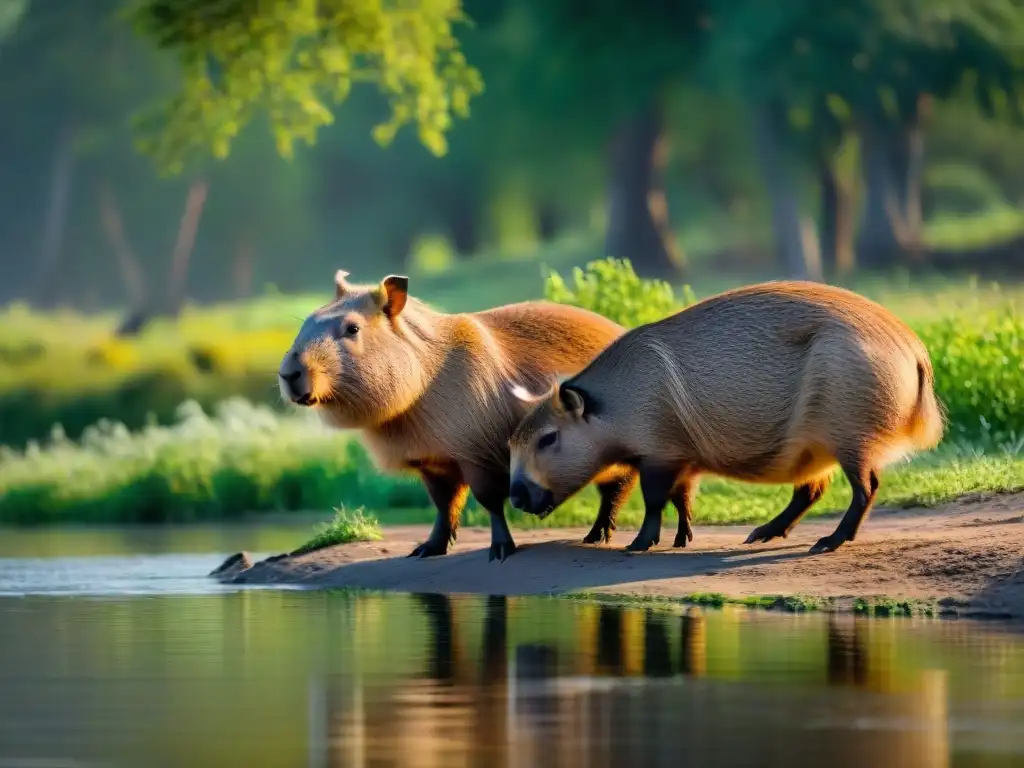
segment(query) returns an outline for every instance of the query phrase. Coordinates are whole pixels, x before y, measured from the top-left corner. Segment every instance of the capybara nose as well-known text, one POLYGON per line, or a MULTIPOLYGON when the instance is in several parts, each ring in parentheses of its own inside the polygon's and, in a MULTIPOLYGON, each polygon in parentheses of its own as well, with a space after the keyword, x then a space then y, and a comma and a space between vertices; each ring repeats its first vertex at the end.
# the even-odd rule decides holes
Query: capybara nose
POLYGON ((529 506, 530 500, 530 493, 526 483, 521 480, 515 480, 510 487, 510 502, 513 507, 522 511, 526 511, 529 506))
POLYGON ((310 395, 303 367, 294 356, 289 355, 279 370, 279 376, 282 390, 289 399, 296 403, 304 405, 309 403, 310 395))

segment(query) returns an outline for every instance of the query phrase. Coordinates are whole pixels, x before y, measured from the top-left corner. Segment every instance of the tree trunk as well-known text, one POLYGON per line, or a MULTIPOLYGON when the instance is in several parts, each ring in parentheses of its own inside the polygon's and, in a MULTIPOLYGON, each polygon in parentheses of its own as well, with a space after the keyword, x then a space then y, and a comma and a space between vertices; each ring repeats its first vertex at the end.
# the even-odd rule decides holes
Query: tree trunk
POLYGON ((178 313, 184 301, 189 264, 207 195, 208 187, 206 181, 195 181, 190 186, 173 253, 166 300, 167 305, 166 310, 173 315, 178 313))
POLYGON ((144 280, 137 260, 124 231, 123 220, 110 186, 107 182, 102 181, 98 184, 97 195, 100 209, 101 225, 112 250, 116 258, 128 298, 130 309, 134 311, 140 310, 145 302, 144 280))
POLYGON ((804 227, 800 213, 795 181, 783 150, 782 133, 785 123, 780 106, 773 104, 759 104, 754 106, 752 123, 755 150, 769 200, 774 234, 779 261, 786 275, 794 279, 821 280, 820 262, 808 251, 804 227))
POLYGON ((61 132, 54 145, 48 199, 42 234, 39 258, 31 292, 41 306, 51 306, 57 301, 61 250, 65 233, 75 161, 74 148, 75 129, 67 125, 61 132))
POLYGON ((480 249, 480 212, 479 207, 476 203, 478 199, 474 194, 464 190, 450 190, 447 205, 448 230, 454 249, 459 256, 464 258, 475 255, 480 249))
POLYGON ((892 146, 887 140, 882 129, 868 127, 862 133, 862 166, 864 179, 865 199, 864 215, 857 243, 858 263, 862 268, 878 268, 890 265, 901 259, 901 249, 891 213, 894 188, 893 163, 888 150, 892 146))
POLYGON ((609 221, 606 237, 606 253, 612 257, 630 260, 640 275, 664 277, 676 275, 685 267, 684 255, 671 232, 663 179, 664 168, 667 160, 667 145, 664 139, 661 114, 652 106, 635 115, 621 126, 613 137, 610 155, 610 184, 608 197, 609 221))
POLYGON ((921 191, 923 168, 923 131, 916 121, 908 125, 892 128, 868 125, 862 132, 863 163, 866 197, 864 219, 857 245, 859 265, 870 268, 884 268, 919 256, 923 246, 921 191))
POLYGON ((244 299, 250 297, 252 293, 253 271, 253 266, 255 251, 252 241, 248 235, 242 235, 236 242, 232 267, 232 280, 236 299, 244 299))
POLYGON ((537 210, 537 231, 540 241, 546 243, 551 241, 556 238, 562 227, 561 218, 557 209, 554 205, 549 202, 546 201, 539 203, 537 210))
POLYGON ((820 249, 823 275, 830 278, 847 275, 854 269, 853 234, 854 236, 852 196, 851 190, 838 179, 829 159, 823 159, 819 166, 819 178, 821 197, 821 208, 820 249))
POLYGON ((924 156, 924 138, 922 128, 917 123, 913 123, 896 137, 895 148, 898 159, 896 182, 897 210, 897 235, 906 254, 915 260, 920 254, 923 243, 923 220, 921 196, 924 156))

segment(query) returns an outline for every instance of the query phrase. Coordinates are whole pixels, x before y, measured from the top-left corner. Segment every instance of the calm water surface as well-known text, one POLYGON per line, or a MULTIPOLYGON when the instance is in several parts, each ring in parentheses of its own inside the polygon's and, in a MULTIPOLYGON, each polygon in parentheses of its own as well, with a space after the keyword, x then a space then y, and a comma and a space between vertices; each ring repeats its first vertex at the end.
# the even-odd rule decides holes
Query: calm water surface
POLYGON ((561 600, 418 595, 359 596, 338 592, 226 590, 203 577, 231 548, 276 551, 294 546, 303 535, 286 529, 243 532, 232 531, 194 530, 0 532, 0 768, 7 766, 663 766, 999 766, 1024 765, 1024 636, 997 627, 955 622, 863 619, 776 615, 736 610, 672 613, 561 600))

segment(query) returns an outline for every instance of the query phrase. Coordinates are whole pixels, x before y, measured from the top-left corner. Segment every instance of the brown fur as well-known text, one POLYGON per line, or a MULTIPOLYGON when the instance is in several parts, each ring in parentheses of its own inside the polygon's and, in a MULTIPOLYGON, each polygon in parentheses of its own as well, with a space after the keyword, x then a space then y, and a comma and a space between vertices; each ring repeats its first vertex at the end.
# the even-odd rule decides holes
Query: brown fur
MULTIPOLYGON (((338 428, 359 429, 378 467, 386 471, 419 470, 440 513, 435 535, 453 539, 461 509, 470 488, 483 506, 498 513, 508 495, 508 438, 526 408, 512 393, 512 386, 541 386, 551 377, 575 374, 605 346, 623 333, 623 328, 597 314, 572 307, 543 302, 514 304, 476 313, 444 314, 407 295, 404 278, 388 278, 379 286, 351 286, 339 272, 335 301, 310 315, 282 364, 282 375, 296 375, 325 421, 338 428), (354 337, 345 336, 348 325, 360 327, 354 337)), ((281 379, 282 394, 292 397, 285 380, 281 379)))
MULTIPOLYGON (((936 446, 944 431, 944 417, 933 391, 932 369, 927 350, 914 333, 888 310, 850 291, 815 283, 772 282, 734 290, 712 297, 661 321, 634 329, 612 344, 585 369, 564 382, 525 417, 512 438, 512 472, 551 492, 557 505, 611 465, 641 466, 641 484, 644 488, 643 465, 671 474, 669 491, 705 472, 756 483, 787 483, 819 499, 837 463, 872 502, 877 488, 877 471, 903 455, 936 446), (536 449, 544 434, 558 430, 558 443, 547 450, 536 449)), ((785 535, 806 508, 762 528, 761 534, 785 535)), ((849 522, 843 535, 851 541, 857 530, 849 522)))

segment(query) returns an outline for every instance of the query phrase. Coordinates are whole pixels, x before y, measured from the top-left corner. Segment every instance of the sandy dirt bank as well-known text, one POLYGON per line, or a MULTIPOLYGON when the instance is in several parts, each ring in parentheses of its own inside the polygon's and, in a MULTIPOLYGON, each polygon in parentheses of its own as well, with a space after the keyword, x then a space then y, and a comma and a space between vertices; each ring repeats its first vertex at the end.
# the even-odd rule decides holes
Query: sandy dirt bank
POLYGON ((524 595, 580 591, 641 596, 681 596, 711 592, 737 597, 752 595, 804 595, 845 599, 876 596, 940 600, 958 607, 958 613, 1024 618, 1024 493, 982 499, 969 498, 931 510, 875 510, 855 541, 830 554, 810 555, 807 550, 821 536, 832 531, 836 517, 804 520, 787 539, 745 547, 742 543, 753 526, 697 526, 692 544, 682 551, 670 548, 675 525, 664 528, 661 547, 639 555, 622 551, 635 532, 619 529, 608 546, 582 545, 583 529, 513 531, 519 550, 505 562, 488 562, 488 530, 462 528, 457 545, 447 556, 412 560, 405 555, 429 533, 426 526, 386 528, 384 541, 337 546, 304 555, 242 565, 218 577, 235 583, 316 587, 354 587, 397 591, 524 595))

